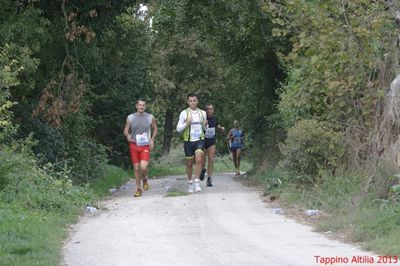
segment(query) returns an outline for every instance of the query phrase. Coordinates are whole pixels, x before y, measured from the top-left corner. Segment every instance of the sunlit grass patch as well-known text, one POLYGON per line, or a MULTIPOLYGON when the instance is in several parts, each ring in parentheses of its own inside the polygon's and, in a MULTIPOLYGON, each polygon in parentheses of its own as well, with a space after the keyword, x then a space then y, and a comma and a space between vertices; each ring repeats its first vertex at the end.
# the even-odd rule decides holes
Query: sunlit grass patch
POLYGON ((119 167, 111 165, 107 165, 105 168, 105 173, 103 177, 102 178, 94 179, 90 184, 90 188, 94 191, 96 195, 101 196, 107 195, 109 193, 109 189, 112 188, 116 188, 127 182, 132 175, 133 177, 133 175, 119 167))
POLYGON ((150 178, 154 177, 158 177, 170 175, 182 175, 186 173, 185 166, 183 164, 179 166, 167 166, 157 165, 151 166, 149 167, 148 176, 150 178))
MULTIPOLYGON (((232 160, 231 160, 229 155, 219 155, 221 156, 216 156, 214 160, 214 171, 215 173, 228 172, 235 172, 235 168, 232 160)), ((242 158, 240 168, 241 172, 246 172, 252 169, 253 165, 253 164, 248 162, 245 158, 242 158)))
POLYGON ((169 190, 165 196, 166 197, 174 197, 187 196, 188 194, 188 193, 175 188, 174 188, 170 190, 169 190))
MULTIPOLYGON (((148 176, 153 177, 171 175, 182 175, 186 174, 186 160, 183 153, 182 149, 176 148, 171 149, 170 153, 161 157, 154 161, 150 161, 148 176)), ((216 155, 214 159, 214 173, 231 172, 235 171, 234 165, 229 155, 216 155)), ((253 167, 252 163, 247 162, 244 158, 241 162, 240 170, 245 172, 249 171, 253 167)), ((205 166, 207 168, 207 160, 205 166)))

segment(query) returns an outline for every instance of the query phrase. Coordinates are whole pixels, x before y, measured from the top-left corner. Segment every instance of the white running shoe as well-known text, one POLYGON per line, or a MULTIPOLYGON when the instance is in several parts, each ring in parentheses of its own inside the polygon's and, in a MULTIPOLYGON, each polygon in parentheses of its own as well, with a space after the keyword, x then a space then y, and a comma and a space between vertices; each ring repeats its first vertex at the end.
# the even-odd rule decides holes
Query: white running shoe
POLYGON ((195 192, 200 192, 201 190, 201 189, 200 185, 199 180, 195 180, 194 183, 194 188, 195 192))
POLYGON ((193 193, 195 188, 193 183, 188 183, 188 193, 193 193))

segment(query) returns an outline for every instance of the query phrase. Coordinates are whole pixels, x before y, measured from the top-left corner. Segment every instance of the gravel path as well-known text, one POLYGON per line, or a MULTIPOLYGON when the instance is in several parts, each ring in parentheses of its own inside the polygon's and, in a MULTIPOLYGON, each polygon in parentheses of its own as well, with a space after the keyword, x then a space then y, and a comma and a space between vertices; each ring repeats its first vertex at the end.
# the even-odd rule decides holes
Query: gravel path
POLYGON ((120 190, 101 204, 106 208, 93 215, 87 215, 81 218, 78 224, 74 225, 63 249, 65 266, 101 266, 148 265, 152 266, 179 265, 231 265, 269 265, 273 266, 286 265, 377 265, 378 256, 361 250, 356 247, 326 238, 321 234, 313 232, 311 228, 300 224, 279 214, 273 214, 271 210, 260 198, 260 193, 251 188, 243 186, 232 178, 232 174, 217 175, 212 188, 206 188, 202 181, 202 192, 185 196, 165 197, 168 188, 186 191, 187 182, 183 176, 150 180, 150 190, 145 192, 142 198, 136 198, 132 196, 134 190, 133 182, 127 182, 127 190, 120 190), (355 258, 359 259, 356 264, 355 258))

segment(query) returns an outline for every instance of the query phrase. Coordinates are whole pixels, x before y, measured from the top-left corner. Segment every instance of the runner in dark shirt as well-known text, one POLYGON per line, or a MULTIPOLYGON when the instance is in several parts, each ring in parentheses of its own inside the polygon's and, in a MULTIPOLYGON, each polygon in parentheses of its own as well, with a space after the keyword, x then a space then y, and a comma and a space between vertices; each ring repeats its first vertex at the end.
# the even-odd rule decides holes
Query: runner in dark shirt
POLYGON ((205 166, 205 159, 203 165, 203 169, 200 176, 200 180, 204 180, 204 178, 206 171, 208 175, 207 182, 207 187, 212 187, 213 161, 215 156, 216 150, 216 132, 219 128, 223 133, 225 129, 223 126, 219 125, 217 117, 214 112, 214 108, 212 104, 207 104, 206 107, 208 126, 205 133, 205 141, 206 157, 208 162, 206 170, 205 166))

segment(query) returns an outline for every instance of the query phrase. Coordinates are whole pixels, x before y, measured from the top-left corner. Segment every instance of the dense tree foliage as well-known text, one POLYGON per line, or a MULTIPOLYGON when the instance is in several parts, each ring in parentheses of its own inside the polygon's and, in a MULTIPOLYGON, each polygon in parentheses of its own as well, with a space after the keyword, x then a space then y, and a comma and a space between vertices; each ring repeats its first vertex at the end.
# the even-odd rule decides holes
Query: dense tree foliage
POLYGON ((397 139, 398 133, 394 135, 390 128, 383 136, 381 124, 384 119, 383 114, 386 108, 383 100, 389 91, 389 85, 398 71, 398 42, 399 30, 393 17, 397 6, 391 1, 314 1, 306 3, 295 0, 277 4, 271 1, 265 8, 272 14, 275 25, 274 34, 277 38, 288 37, 292 45, 291 53, 282 53, 282 60, 289 70, 287 83, 283 87, 279 106, 287 127, 291 127, 297 121, 304 119, 315 119, 328 122, 331 128, 343 134, 345 138, 344 144, 347 149, 348 162, 352 165, 361 163, 366 160, 380 157, 385 149, 388 153, 392 145, 382 139, 397 139))

